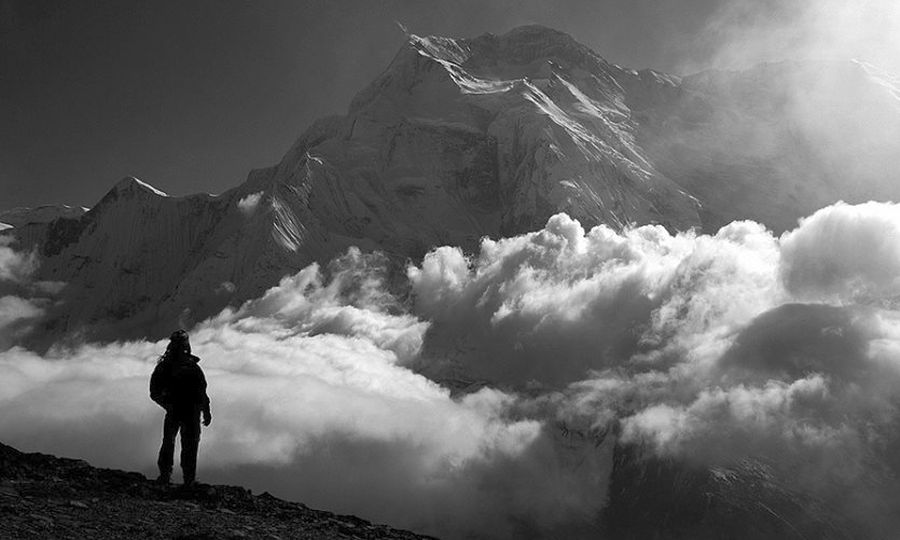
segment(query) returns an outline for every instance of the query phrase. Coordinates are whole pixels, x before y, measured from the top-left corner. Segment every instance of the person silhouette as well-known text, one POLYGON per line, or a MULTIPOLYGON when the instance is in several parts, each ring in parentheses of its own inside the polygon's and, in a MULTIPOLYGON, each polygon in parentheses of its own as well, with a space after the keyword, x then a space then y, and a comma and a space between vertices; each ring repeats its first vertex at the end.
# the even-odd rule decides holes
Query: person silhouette
POLYGON ((184 486, 190 486, 195 482, 197 457, 200 437, 200 417, 202 412, 204 426, 209 426, 211 422, 210 401, 206 391, 207 383, 202 370, 198 364, 200 359, 192 354, 188 334, 183 330, 177 330, 171 334, 169 343, 163 355, 159 359, 150 379, 150 398, 166 410, 163 431, 163 438, 158 457, 159 482, 165 484, 170 483, 173 466, 175 439, 180 431, 181 447, 180 464, 182 469, 184 486))

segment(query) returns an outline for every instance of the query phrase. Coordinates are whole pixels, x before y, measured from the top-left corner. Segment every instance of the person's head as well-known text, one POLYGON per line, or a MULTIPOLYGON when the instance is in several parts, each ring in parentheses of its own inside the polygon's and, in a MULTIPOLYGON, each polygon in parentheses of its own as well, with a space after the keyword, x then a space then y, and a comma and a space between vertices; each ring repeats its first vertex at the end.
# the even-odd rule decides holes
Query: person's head
POLYGON ((166 352, 167 355, 180 353, 187 354, 191 354, 191 348, 188 335, 186 331, 180 329, 173 332, 170 336, 170 341, 167 347, 166 352))

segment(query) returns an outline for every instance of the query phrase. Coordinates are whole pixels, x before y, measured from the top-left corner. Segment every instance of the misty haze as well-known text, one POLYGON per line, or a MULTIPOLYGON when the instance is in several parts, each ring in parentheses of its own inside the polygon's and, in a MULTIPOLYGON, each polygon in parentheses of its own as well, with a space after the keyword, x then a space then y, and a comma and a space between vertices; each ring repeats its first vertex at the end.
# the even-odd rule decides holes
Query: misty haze
POLYGON ((0 537, 369 538, 829 538, 896 538, 900 525, 900 6, 891 0, 798 0, 571 1, 507 0, 448 2, 190 2, 188 6, 127 2, 98 5, 0 0, 0 365, 0 537), (167 394, 169 359, 192 373, 191 398, 167 394), (224 485, 237 486, 326 511, 319 527, 285 515, 312 510, 224 485), (21 452, 50 454, 140 474, 105 472, 21 452), (175 425, 188 447, 183 487, 174 442, 175 425), (196 477, 189 452, 200 430, 196 477))

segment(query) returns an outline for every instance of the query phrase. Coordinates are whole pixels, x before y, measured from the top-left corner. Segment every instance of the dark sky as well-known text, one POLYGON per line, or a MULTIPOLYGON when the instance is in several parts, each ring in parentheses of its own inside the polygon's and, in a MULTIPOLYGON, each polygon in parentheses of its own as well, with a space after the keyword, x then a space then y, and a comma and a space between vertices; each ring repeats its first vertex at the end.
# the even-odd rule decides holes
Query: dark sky
POLYGON ((566 31, 611 61, 625 65, 675 71, 698 44, 699 35, 720 0, 574 0, 570 1, 488 0, 445 2, 432 0, 292 1, 154 1, 96 0, 86 1, 0 0, 0 209, 57 202, 91 207, 121 176, 134 175, 175 196, 202 191, 218 193, 242 182, 250 169, 274 164, 314 118, 345 111, 353 95, 385 68, 404 40, 394 21, 401 21, 413 32, 469 37, 490 31, 498 34, 520 24, 539 23, 566 31))

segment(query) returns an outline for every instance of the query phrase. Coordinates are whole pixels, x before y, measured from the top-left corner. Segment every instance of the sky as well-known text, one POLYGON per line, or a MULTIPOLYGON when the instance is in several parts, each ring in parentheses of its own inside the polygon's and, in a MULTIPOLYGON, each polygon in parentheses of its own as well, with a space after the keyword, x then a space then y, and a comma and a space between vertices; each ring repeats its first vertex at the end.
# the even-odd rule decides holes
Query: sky
POLYGON ((708 40, 712 20, 721 15, 725 0, 569 0, 552 2, 539 0, 358 0, 336 1, 312 0, 195 0, 187 2, 0 0, 0 189, 4 194, 0 209, 45 204, 93 205, 118 179, 131 174, 175 196, 199 192, 219 193, 242 182, 250 170, 275 164, 309 124, 323 115, 344 113, 353 95, 385 68, 405 39, 395 22, 402 22, 414 33, 471 37, 487 32, 501 33, 520 24, 538 23, 566 31, 614 63, 674 72, 708 66, 713 50, 708 40))

